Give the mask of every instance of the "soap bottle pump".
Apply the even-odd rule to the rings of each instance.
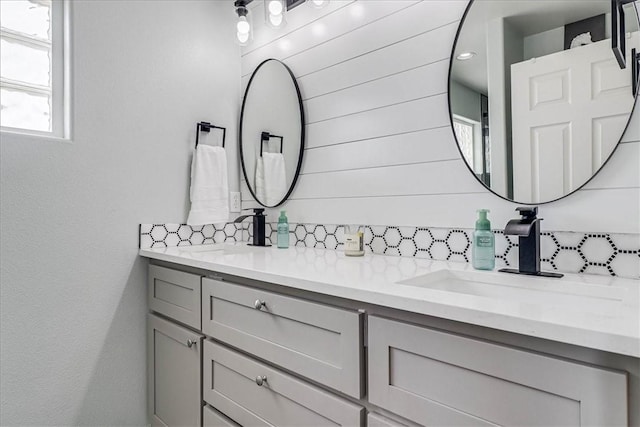
[[[277,231],[277,248],[289,248],[289,227],[288,220],[286,216],[286,211],[282,209],[280,216],[278,220]]]
[[[472,264],[475,269],[484,270],[493,270],[495,266],[495,240],[493,232],[491,230],[491,224],[487,217],[488,209],[481,209],[477,211],[479,215],[475,225],[475,230],[473,234],[472,257]]]

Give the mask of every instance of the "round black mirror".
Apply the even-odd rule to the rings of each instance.
[[[483,185],[500,197],[523,204],[547,203],[569,195],[583,186],[603,167],[614,151],[628,126],[637,97],[637,67],[640,56],[640,36],[637,11],[634,4],[620,0],[564,0],[550,1],[528,0],[511,1],[497,0],[471,0],[459,27],[451,57],[449,80],[449,101],[451,122],[460,152],[469,169]]]
[[[283,203],[291,193],[297,180],[301,166],[304,149],[305,136],[304,125],[304,112],[300,91],[293,73],[284,63],[275,59],[267,59],[259,65],[253,73],[245,91],[241,112],[239,137],[240,155],[243,173],[251,194],[257,202],[266,207],[275,207]]]

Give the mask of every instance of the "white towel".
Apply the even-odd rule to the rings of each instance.
[[[200,225],[226,223],[229,219],[229,196],[226,151],[222,147],[199,144],[196,149],[193,156],[191,170],[191,185],[190,189],[191,209],[187,221],[187,225]]]
[[[271,153],[263,152],[263,156],[264,186],[265,198],[267,206],[274,206],[280,202],[286,194],[287,189],[286,182],[285,160],[283,155],[280,153]]]
[[[256,161],[255,176],[255,195],[257,200],[261,202],[266,204],[265,186],[264,167],[263,157],[258,157]]]

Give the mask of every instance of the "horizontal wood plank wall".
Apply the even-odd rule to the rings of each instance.
[[[303,4],[287,14],[287,28],[273,31],[264,24],[262,1],[252,8],[255,33],[253,43],[242,50],[242,83],[245,88],[253,69],[264,59],[276,58],[285,62],[297,76],[305,106],[307,139],[301,175],[294,191],[283,207],[293,223],[363,223],[373,225],[404,225],[440,227],[473,227],[477,208],[490,208],[494,227],[501,228],[515,215],[515,205],[487,192],[468,171],[457,150],[449,120],[447,89],[450,52],[459,23],[467,3],[463,0],[332,0],[327,8],[318,10]],[[604,170],[582,190],[562,200],[541,206],[541,216],[545,218],[543,229],[561,231],[640,233],[640,114],[636,111],[620,146]],[[242,186],[243,208],[256,206],[243,179]],[[269,210],[270,220],[277,218],[277,210]]]

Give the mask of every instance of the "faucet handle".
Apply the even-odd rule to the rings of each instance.
[[[247,212],[251,211],[255,214],[253,215],[260,215],[266,210],[263,208],[246,208],[241,210]]]
[[[254,217],[263,217],[264,215],[263,213],[265,209],[263,208],[248,208],[246,209],[241,210],[244,211],[252,211],[255,213],[251,214],[243,215],[237,218],[232,222],[236,223],[239,223],[243,221],[247,218]]]
[[[538,212],[538,208],[539,207],[536,206],[532,207],[517,207],[515,210],[519,212],[524,218],[533,219],[531,218],[536,218]]]

